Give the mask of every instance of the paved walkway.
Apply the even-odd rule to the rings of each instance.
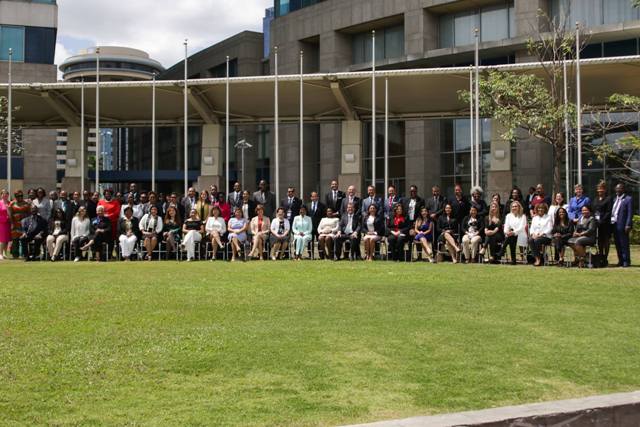
[[[441,415],[416,417],[399,420],[392,420],[360,425],[351,427],[427,427],[474,426],[511,426],[515,427],[554,426],[568,427],[573,426],[614,426],[635,427],[640,426],[640,391],[621,393],[583,398],[506,407]]]

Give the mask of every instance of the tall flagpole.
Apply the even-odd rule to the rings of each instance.
[[[473,75],[473,67],[470,67],[469,78],[470,89],[469,93],[470,97],[470,119],[469,123],[470,133],[470,148],[471,186],[474,187],[475,185],[475,169],[474,130],[474,96],[475,96],[473,84],[474,80]]]
[[[81,139],[80,143],[81,147],[80,161],[81,175],[81,193],[84,197],[85,185],[85,177],[86,173],[85,168],[85,80],[83,75],[82,79],[81,90],[81,119],[80,123],[81,129]]]
[[[12,196],[12,63],[13,49],[9,47],[8,80],[8,101],[7,124],[7,188],[10,199]]]
[[[184,98],[183,102],[184,114],[184,154],[184,194],[186,198],[188,191],[188,121],[188,39],[185,39],[184,44],[185,51],[184,70]]]
[[[154,70],[153,74],[152,89],[152,147],[152,186],[152,191],[156,192],[156,74]]]
[[[375,29],[372,32],[372,119],[371,123],[372,129],[372,148],[372,184],[375,189],[376,183],[376,64],[375,49],[376,45],[375,40]]]
[[[567,197],[570,193],[570,176],[569,153],[569,129],[568,102],[568,93],[567,70],[567,62],[565,57],[563,60],[563,74],[564,96],[564,106],[565,110],[564,115],[564,120],[565,152],[565,177],[566,181],[565,186]]]
[[[581,130],[582,123],[581,84],[580,55],[580,24],[578,21],[576,24],[576,79],[577,79],[576,86],[577,98],[576,102],[577,118],[577,175],[577,183],[581,185],[582,183],[582,128]]]
[[[300,50],[300,149],[299,147],[300,155],[300,196],[303,201],[304,199],[304,132],[304,105],[303,107],[304,99],[304,84],[303,80],[304,76],[304,71],[303,67],[304,63],[304,52]]]
[[[384,153],[384,182],[383,197],[385,194],[389,187],[389,126],[389,86],[388,77],[385,77],[385,119],[384,130],[385,134]]]
[[[480,102],[479,79],[479,29],[475,28],[475,33],[475,153],[476,157],[475,161],[476,185],[478,187],[481,183],[481,155],[480,157],[481,148],[480,116],[480,111],[479,107]]]
[[[274,87],[274,138],[275,176],[275,185],[276,203],[280,203],[280,198],[279,196],[280,192],[279,163],[279,108],[278,87],[279,83],[278,78],[278,48],[277,45],[274,49],[274,61],[275,65],[274,68],[275,72]]]
[[[225,182],[225,194],[228,195],[229,193],[230,169],[229,167],[230,139],[230,93],[229,95],[230,87],[230,60],[229,56],[226,56],[226,91],[225,95],[226,103],[225,138],[225,165],[226,169]],[[246,183],[241,183],[246,186]]]
[[[99,89],[100,81],[100,48],[96,46],[96,121],[96,155],[95,174],[96,190],[100,195],[100,172],[101,150],[100,116],[100,93]]]

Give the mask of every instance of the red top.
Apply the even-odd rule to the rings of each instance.
[[[394,226],[395,232],[399,232],[399,225],[404,222],[405,222],[405,220],[404,216],[395,216],[394,219]]]
[[[231,216],[231,208],[229,204],[225,202],[221,203],[217,202],[213,205],[219,207],[221,214],[221,215],[225,221],[226,222],[228,222]]]

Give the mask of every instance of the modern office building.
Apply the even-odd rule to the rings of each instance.
[[[100,59],[100,81],[140,81],[153,79],[153,75],[158,76],[164,71],[164,67],[157,61],[151,59],[146,52],[131,48],[116,46],[100,46],[80,51],[78,54],[66,59],[59,67],[64,81],[81,82],[95,82],[96,78],[98,51]],[[101,171],[104,171],[109,183],[118,183],[127,179],[126,174],[113,174],[116,172],[129,170],[130,159],[137,152],[146,150],[145,135],[149,134],[149,130],[144,128],[110,128],[101,126]],[[73,172],[66,178],[67,162],[67,148],[68,134],[67,129],[58,129],[56,147],[57,181],[60,186],[66,189],[78,189],[78,178]],[[86,154],[88,159],[96,159],[96,133],[95,128],[88,128],[86,138]],[[73,163],[77,165],[78,153],[73,153]],[[75,165],[70,167],[75,170]]]
[[[540,18],[539,11],[555,19],[568,15],[569,26],[578,21],[588,28],[589,43],[582,58],[633,55],[639,54],[640,10],[634,8],[629,0],[425,0],[403,1],[364,0],[340,1],[275,0],[275,19],[271,26],[271,45],[279,47],[279,74],[299,73],[299,51],[305,52],[305,73],[371,70],[371,31],[376,30],[376,64],[378,69],[461,66],[473,63],[475,27],[480,30],[480,55],[482,64],[489,65],[533,61],[526,50],[526,42],[535,33],[545,31],[545,19]],[[444,116],[426,120],[395,121],[390,123],[390,179],[405,193],[409,184],[418,184],[421,194],[429,194],[431,184],[440,184],[450,195],[456,182],[470,188],[470,138],[469,119],[452,110]],[[340,177],[343,186],[355,183],[361,190],[372,178],[371,120],[361,119],[332,124],[307,124],[305,132],[314,136],[305,142],[306,192],[316,188],[326,189],[333,178]],[[498,129],[489,118],[482,121],[482,185],[488,191],[506,194],[513,184],[524,188],[541,181],[550,189],[553,161],[550,147],[533,140],[511,145],[501,140]],[[282,126],[280,148],[285,155],[280,174],[282,186],[298,182],[298,132],[295,126]],[[599,179],[611,177],[616,166],[593,161],[585,156],[583,182],[592,188]],[[382,192],[383,144],[378,142],[375,156],[377,167],[377,188]],[[383,125],[380,120],[376,125],[378,141],[384,141]],[[385,94],[377,93],[377,105],[381,112]],[[269,62],[273,73],[273,50]],[[346,160],[345,152],[355,154]],[[370,116],[370,112],[361,111],[362,116]]]
[[[55,0],[0,0],[0,82],[4,83],[8,82],[9,48],[13,50],[12,61],[12,79],[14,83],[27,82],[55,82],[57,75],[54,63],[58,15],[58,7]],[[56,181],[56,130],[22,129],[23,152],[12,156],[12,170],[14,181],[14,188],[29,188],[41,186],[54,189]],[[6,153],[0,153],[0,186],[6,188]]]

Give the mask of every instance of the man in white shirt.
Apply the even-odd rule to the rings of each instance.
[[[346,214],[341,217],[339,230],[334,241],[334,252],[335,256],[334,260],[340,260],[343,246],[346,241],[350,241],[350,261],[360,257],[360,235],[362,220],[362,216],[356,213],[355,207],[353,203],[349,203],[347,206]]]

